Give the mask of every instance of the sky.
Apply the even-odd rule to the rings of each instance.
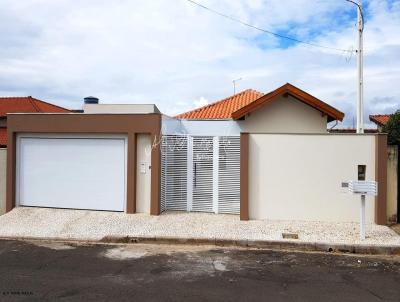
[[[348,52],[334,51],[312,47],[269,35],[211,13],[185,0],[115,0],[111,1],[93,0],[72,1],[68,0],[0,0],[0,96],[31,96],[72,109],[81,109],[84,96],[92,95],[99,98],[101,103],[155,103],[164,114],[175,115],[234,94],[232,80],[242,78],[236,85],[236,91],[252,88],[267,93],[288,82],[304,90],[344,112],[347,118],[339,126],[352,127],[355,122],[356,88],[356,58]],[[351,50],[357,48],[356,7],[343,0],[197,0],[202,4],[253,25],[301,40],[330,47]],[[400,108],[400,0],[364,0],[364,56],[365,118],[368,127],[368,114],[391,113]]]

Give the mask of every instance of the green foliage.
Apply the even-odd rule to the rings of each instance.
[[[382,133],[383,132],[388,134],[388,144],[393,145],[400,145],[400,110],[397,111],[397,112],[393,114],[387,123],[382,129]]]

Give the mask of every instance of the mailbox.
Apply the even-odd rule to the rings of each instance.
[[[349,181],[348,189],[350,193],[363,195],[376,196],[377,194],[377,182],[375,181],[367,181],[363,180],[365,181]]]

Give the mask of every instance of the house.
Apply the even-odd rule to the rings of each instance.
[[[266,94],[249,89],[209,105],[179,115],[175,118],[182,120],[197,121],[213,120],[214,121],[234,121],[239,128],[243,132],[261,133],[265,132],[272,133],[326,133],[327,129],[327,123],[335,120],[342,121],[344,116],[343,113],[302,90],[290,84],[286,84]]]
[[[391,223],[400,223],[400,179],[399,175],[400,165],[400,154],[398,146],[394,145],[389,145],[387,148],[387,213],[388,221]],[[376,124],[379,132],[382,132],[383,127],[387,124],[391,116],[390,114],[382,114],[378,115],[370,115],[369,119]]]
[[[65,113],[70,112],[68,109],[48,103],[32,97],[28,96],[26,97],[0,97],[0,148],[7,148],[7,114],[10,113]]]
[[[173,117],[162,115],[155,105],[113,105],[99,104],[95,101],[85,105],[83,113],[31,114],[10,114],[8,118],[9,144],[7,162],[7,212],[16,206],[35,206],[118,211],[129,213],[147,213],[155,215],[168,210],[220,213],[239,215],[241,220],[256,219],[284,219],[334,221],[357,221],[359,216],[358,197],[348,194],[342,183],[358,178],[359,166],[364,166],[367,179],[385,183],[386,136],[374,134],[331,134],[327,132],[327,122],[343,120],[344,114],[321,100],[290,84],[286,84],[268,93],[246,90],[217,102]],[[386,224],[386,191],[381,189],[377,198],[367,203],[367,221]]]
[[[211,211],[217,213],[240,213],[241,219],[284,219],[336,221],[358,221],[359,205],[354,196],[349,196],[341,185],[347,181],[357,179],[357,165],[366,164],[368,179],[384,182],[383,176],[385,172],[378,169],[385,145],[381,142],[386,139],[369,132],[361,135],[353,133],[327,133],[327,123],[335,120],[342,121],[344,114],[321,100],[290,84],[286,84],[266,94],[251,90],[247,90],[203,107],[179,115],[174,119],[166,119],[163,124],[163,136],[167,146],[162,152],[165,174],[169,176],[163,179],[165,194],[162,194],[161,209],[168,209],[194,211]],[[377,202],[368,204],[368,220],[386,224],[386,201],[385,190],[381,190]],[[207,184],[203,187],[195,188],[194,181]],[[170,145],[178,145],[180,148],[171,148]]]
[[[351,133],[356,133],[357,131],[356,129],[352,128],[332,128],[327,130],[329,131],[327,132],[332,133]],[[378,133],[378,130],[376,129],[364,129],[364,133]]]
[[[6,156],[8,140],[7,137],[7,114],[12,113],[65,113],[70,112],[69,110],[37,99],[30,96],[25,97],[0,97],[0,214],[4,213],[5,209],[4,205],[5,203],[5,194],[6,186],[5,182],[6,176]]]
[[[380,132],[382,131],[382,127],[388,122],[391,116],[390,114],[382,114],[378,115],[369,115],[369,117],[370,121],[371,121],[377,125],[378,129],[379,133]]]

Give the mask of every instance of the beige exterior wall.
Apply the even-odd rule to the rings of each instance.
[[[256,133],[327,133],[327,117],[317,110],[290,96],[286,97],[280,97],[280,99],[266,105],[247,116],[244,121],[240,121],[243,132]]]
[[[112,114],[110,113],[117,114],[141,114],[160,113],[158,109],[155,105],[151,104],[84,104],[83,109],[85,113],[94,114],[107,113]]]
[[[137,157],[136,180],[136,213],[145,213],[150,214],[150,208],[151,186],[151,171],[150,167],[151,163],[151,136],[147,134],[137,134]]]
[[[397,222],[397,198],[398,190],[397,186],[398,182],[397,178],[398,176],[398,146],[388,146],[387,177],[387,214],[388,222]]]
[[[4,214],[5,213],[6,193],[6,165],[7,149],[1,147],[0,152],[0,215]]]
[[[357,165],[362,164],[367,165],[367,180],[375,180],[375,137],[371,135],[340,135],[326,134],[322,135],[282,134],[250,134],[249,143],[249,219],[270,219],[349,222],[359,222],[360,197],[349,194],[346,189],[341,188],[342,181],[357,180]],[[367,197],[366,210],[366,222],[374,222],[374,197]]]

